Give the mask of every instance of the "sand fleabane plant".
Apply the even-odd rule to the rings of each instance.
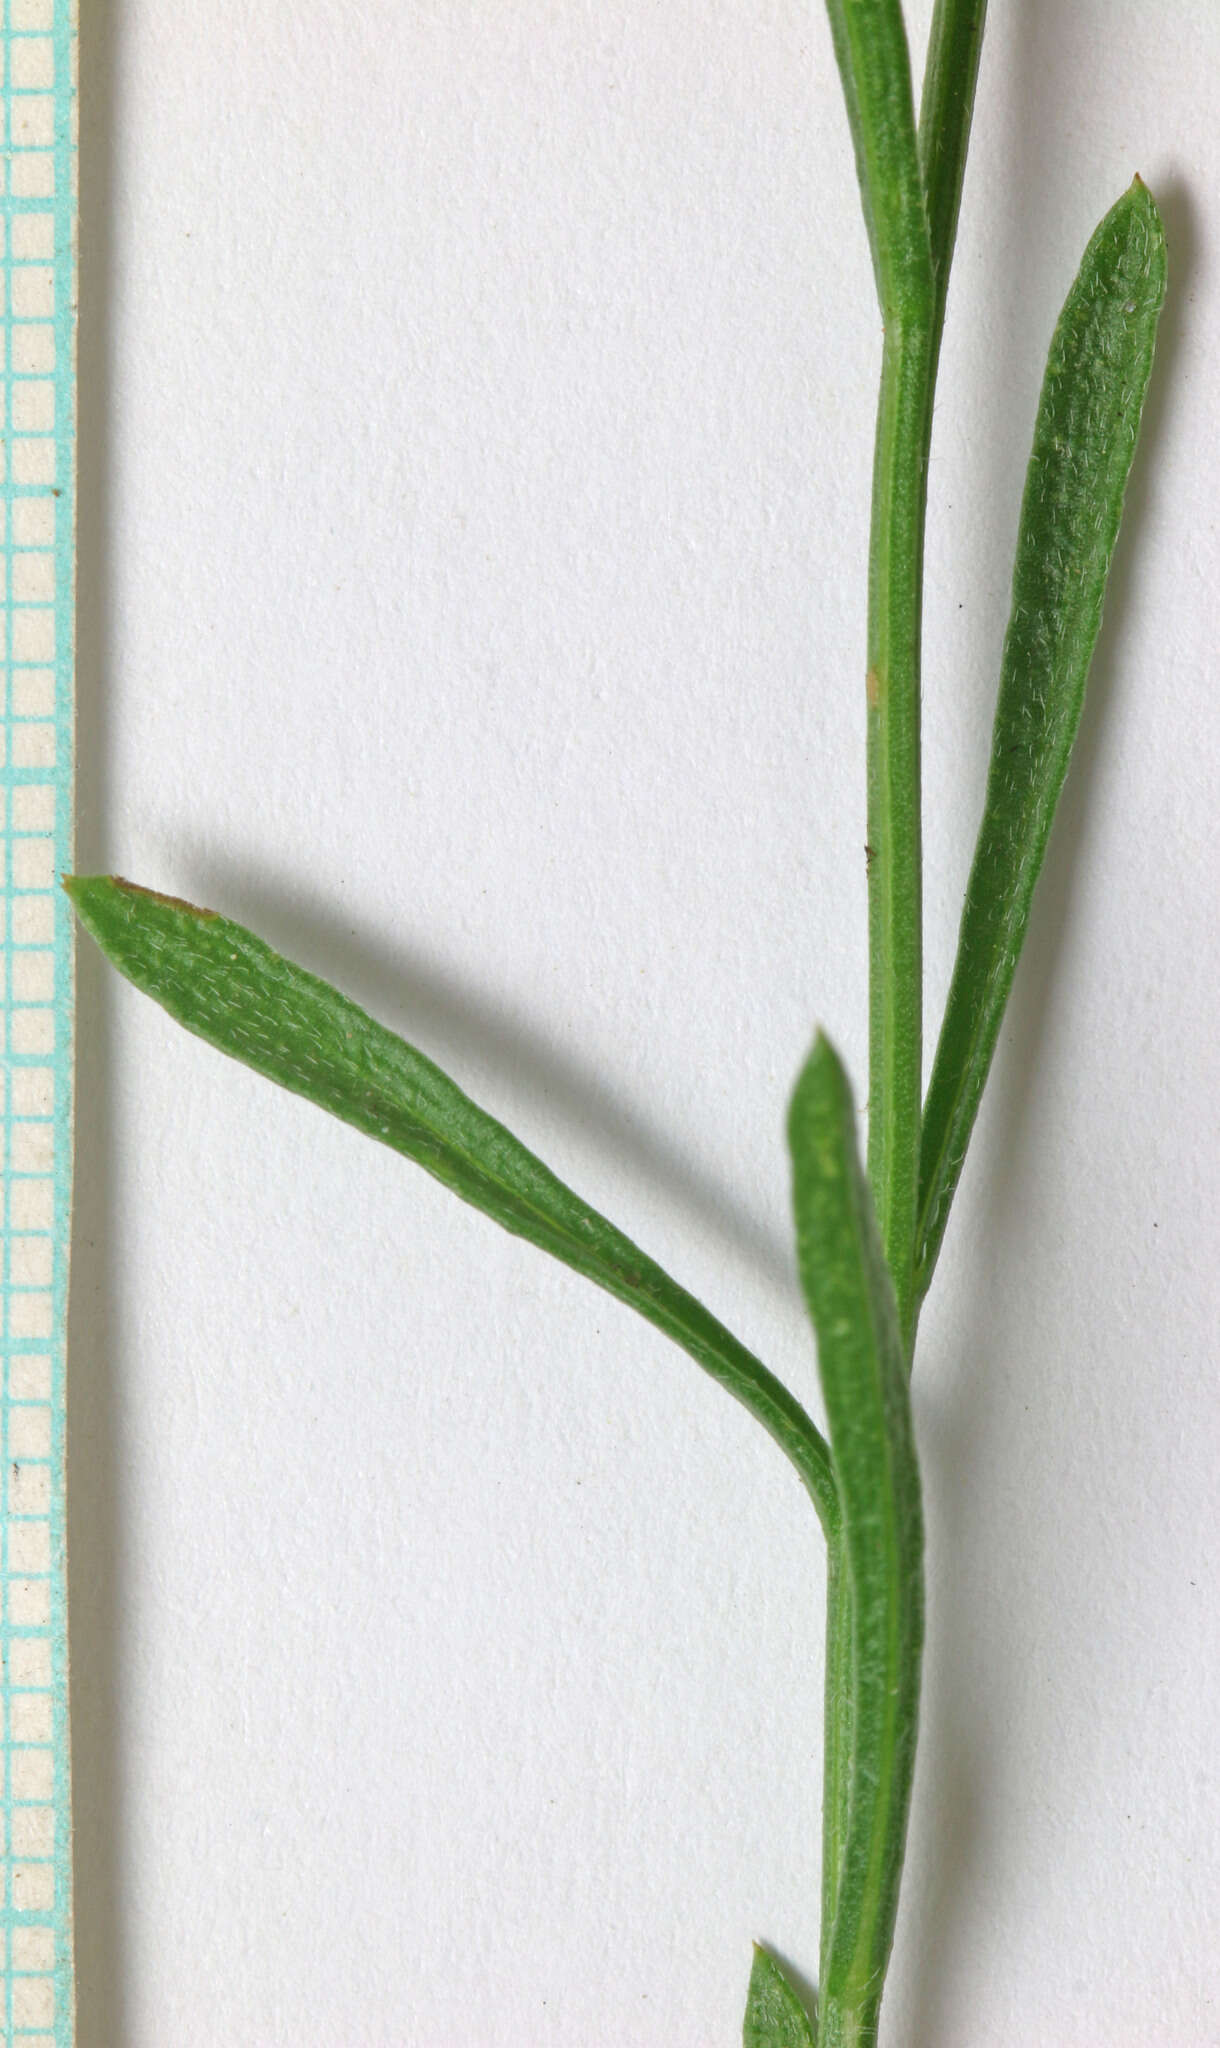
[[[940,345],[984,22],[985,0],[936,0],[919,118],[900,0],[827,0],[856,157],[883,332],[870,555],[866,684],[870,1005],[867,1161],[860,1161],[852,1089],[832,1045],[820,1034],[795,1086],[788,1123],[799,1271],[814,1331],[828,1439],[796,1396],[713,1315],[424,1056],[333,989],[222,916],[114,877],[74,877],[65,882],[82,921],[115,965],[195,1034],[422,1165],[463,1199],[633,1307],[739,1399],[787,1455],[822,1524],[827,1550],[821,1933],[816,2014],[768,1950],[756,1948],[745,2001],[744,2048],[867,2048],[875,2041],[897,1910],[915,1754],[924,1627],[920,1486],[909,1387],[917,1331],[1027,929],[1034,892],[1077,732],[1166,283],[1164,235],[1154,202],[1138,177],[1093,233],[1055,329],[1034,428],[982,815],[943,1025],[923,1096],[920,799],[920,648],[927,465]]]

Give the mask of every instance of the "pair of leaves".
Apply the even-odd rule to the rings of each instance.
[[[846,106],[883,321],[927,313],[930,300],[932,327],[938,343],[955,237],[986,11],[986,0],[936,0],[930,32],[918,128],[915,121],[909,48],[900,0],[827,0],[827,10]]]
[[[823,1440],[792,1396],[721,1325],[429,1061],[337,992],[229,920],[113,878],[93,877],[67,882],[79,915],[115,964],[189,1030],[412,1159],[476,1207],[639,1310],[738,1395],[788,1451],[824,1515],[830,1540],[843,1547],[856,1591],[854,1754],[860,1783],[841,1881],[836,1975],[851,1993],[869,1962],[898,1877],[895,1868],[878,1888],[877,1871],[891,1854],[896,1806],[905,1814],[918,1662],[918,1507],[902,1345],[855,1137],[851,1094],[835,1053],[820,1039],[796,1093],[791,1120],[800,1264],[819,1336],[821,1374],[834,1445],[834,1477]]]
[[[1027,478],[983,821],[963,915],[958,956],[923,1123],[917,1276],[926,1292],[1027,929],[1032,899],[1075,738],[1144,398],[1166,280],[1164,235],[1154,202],[1138,179],[1091,239],[1052,341]],[[814,1326],[842,1514],[842,1550],[832,1549],[832,1577],[850,1608],[838,1617],[848,1651],[850,1723],[845,1737],[829,1701],[826,1738],[849,1746],[828,1777],[842,1784],[845,1812],[828,1814],[823,1839],[836,1867],[824,1876],[822,2007],[832,2030],[845,2010],[859,2015],[880,1993],[892,1938],[914,1755],[922,1626],[922,1579],[918,1481],[907,1396],[909,1366],[867,1187],[858,1165],[849,1091],[831,1048],[820,1041],[796,1089],[790,1121],[800,1267]],[[756,1982],[773,1999],[776,1966],[771,1962]]]
[[[984,810],[964,906],[955,965],[922,1120],[914,1259],[915,1310],[930,1283],[1029,922],[1032,899],[1077,732],[1147,386],[1167,279],[1164,230],[1153,199],[1138,177],[1096,230],[1063,309],[1049,352],[1021,513],[1010,622],[1005,644]],[[986,0],[935,0],[918,131],[913,119],[909,58],[900,0],[828,0],[828,11],[853,136],[863,204],[884,312],[902,307],[902,281],[922,269],[911,251],[926,243],[932,279],[930,375],[935,373],[986,11]]]
[[[828,12],[853,138],[884,330],[874,469],[868,617],[869,1065],[870,1103],[868,1166],[882,1237],[894,1279],[903,1334],[909,1342],[917,1317],[914,1268],[923,1079],[920,848],[920,677],[923,540],[933,397],[986,0],[937,0],[931,30],[920,120],[916,127],[909,52],[901,0],[828,0]]]

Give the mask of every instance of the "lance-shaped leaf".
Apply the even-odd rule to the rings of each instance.
[[[936,0],[929,37],[919,125],[919,148],[925,194],[935,295],[934,325],[938,345],[943,325],[949,273],[953,254],[986,14],[986,0]]]
[[[780,1966],[766,1950],[756,1944],[743,2026],[743,2048],[817,2048],[815,2031],[804,2004]]]
[[[919,164],[908,44],[900,0],[827,0],[830,26],[847,109],[880,306],[886,323],[914,313],[926,318],[931,300],[932,274],[924,196]]]
[[[469,1203],[598,1284],[667,1334],[747,1407],[791,1458],[828,1528],[837,1524],[837,1497],[825,1441],[795,1397],[723,1325],[610,1223],[577,1197],[499,1122],[479,1108],[432,1062],[323,981],[280,956],[248,930],[213,913],[112,877],[74,877],[64,883],[83,922],[114,965],[185,1027],[221,1050],[415,1161]]]
[[[927,1292],[1029,922],[1031,903],[1077,731],[1150,370],[1166,279],[1165,241],[1160,216],[1146,187],[1138,179],[1095,231],[1056,328],[1043,385],[1019,528],[1011,616],[1006,638],[983,816],[970,875],[949,996],[925,1106],[921,1148],[917,1286]]]
[[[923,1626],[922,1521],[905,1360],[894,1295],[857,1146],[853,1100],[842,1066],[826,1039],[820,1036],[794,1093],[789,1121],[798,1261],[817,1340],[819,1369],[841,1502],[843,1543],[851,1603],[850,1681],[854,1705],[845,1839],[842,1844],[835,1912],[819,1993],[819,2040],[872,2040],[871,2032],[843,2030],[846,2019],[865,2030],[875,2017],[893,1936],[914,1760]]]

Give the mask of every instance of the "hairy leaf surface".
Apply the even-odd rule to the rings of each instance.
[[[790,1456],[828,1527],[837,1522],[837,1497],[825,1441],[794,1396],[729,1331],[616,1228],[573,1193],[498,1121],[476,1106],[436,1065],[329,985],[278,954],[248,930],[213,913],[112,877],[75,877],[65,883],[82,920],[113,964],[187,1028],[214,1046],[416,1162],[470,1204],[599,1285],[662,1330],[743,1403]]]
[[[755,1945],[743,2030],[743,2048],[817,2048],[815,2032],[803,2002],[776,1960],[765,1949]]]
[[[1021,514],[1010,621],[1006,638],[983,816],[970,875],[949,996],[925,1106],[921,1151],[917,1282],[921,1295],[930,1281],[1028,926],[1031,904],[1077,731],[1147,385],[1166,282],[1165,240],[1158,210],[1138,178],[1094,233],[1058,323],[1043,385]]]
[[[794,1091],[789,1121],[798,1261],[814,1328],[834,1465],[840,1489],[844,1549],[852,1607],[850,1666],[854,1703],[845,1840],[842,1845],[834,1921],[819,1993],[820,2035],[845,2013],[866,2017],[878,2001],[893,1935],[915,1750],[923,1624],[922,1519],[905,1358],[895,1299],[858,1150],[852,1094],[837,1055],[820,1037]]]

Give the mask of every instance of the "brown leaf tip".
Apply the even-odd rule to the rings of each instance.
[[[199,919],[210,920],[218,918],[219,912],[199,906],[181,897],[151,889],[131,881],[116,873],[109,878],[115,888],[134,897],[154,902],[164,907],[188,914]]]

